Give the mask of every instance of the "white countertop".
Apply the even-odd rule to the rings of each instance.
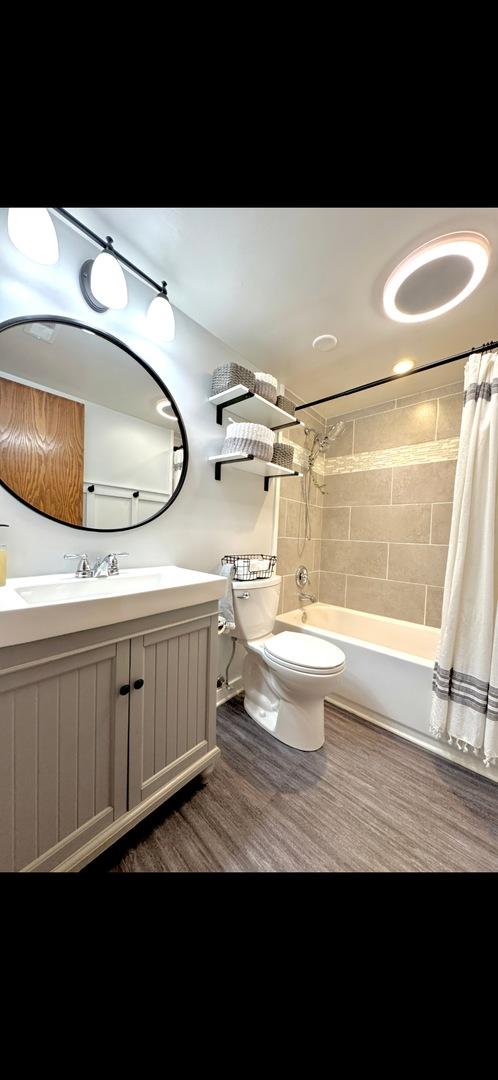
[[[74,574],[46,575],[7,579],[6,585],[0,588],[0,647],[33,641],[151,615],[220,599],[225,594],[226,578],[175,566],[157,566],[122,570],[116,576],[84,579],[77,579]]]

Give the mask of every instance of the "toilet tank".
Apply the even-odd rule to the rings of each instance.
[[[268,579],[261,579],[247,582],[241,581],[233,581],[234,612],[236,625],[235,636],[244,641],[252,641],[270,634],[273,630],[274,624],[278,609],[281,581],[281,576],[274,576]]]

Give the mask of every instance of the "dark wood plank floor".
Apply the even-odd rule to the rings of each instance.
[[[218,741],[222,754],[206,787],[195,780],[81,872],[86,873],[118,872],[335,871],[498,871],[498,790],[495,784],[447,762],[379,728],[326,705],[326,743],[321,750],[310,754],[290,749],[269,736],[245,714],[240,696],[218,709]]]

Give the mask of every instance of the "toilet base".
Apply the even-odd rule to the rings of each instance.
[[[319,696],[310,694],[309,681],[300,694],[300,681],[287,677],[283,682],[258,656],[248,652],[244,660],[243,679],[245,692],[244,707],[248,715],[259,725],[284,744],[303,751],[313,751],[319,749],[325,741],[324,724],[324,696],[319,686]]]

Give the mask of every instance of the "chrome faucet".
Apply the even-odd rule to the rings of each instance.
[[[317,602],[317,597],[312,594],[304,593],[300,593],[299,596],[299,600],[306,600],[306,599],[312,602],[313,603]]]
[[[85,578],[106,576],[114,576],[119,574],[118,556],[128,556],[129,552],[120,552],[116,553],[110,553],[104,556],[98,556],[92,568],[86,553],[65,553],[64,559],[80,559],[75,575],[78,578]]]
[[[111,576],[119,574],[118,556],[128,556],[129,552],[119,552],[117,553],[110,553],[104,556],[99,556],[96,561],[92,569],[92,577]]]

